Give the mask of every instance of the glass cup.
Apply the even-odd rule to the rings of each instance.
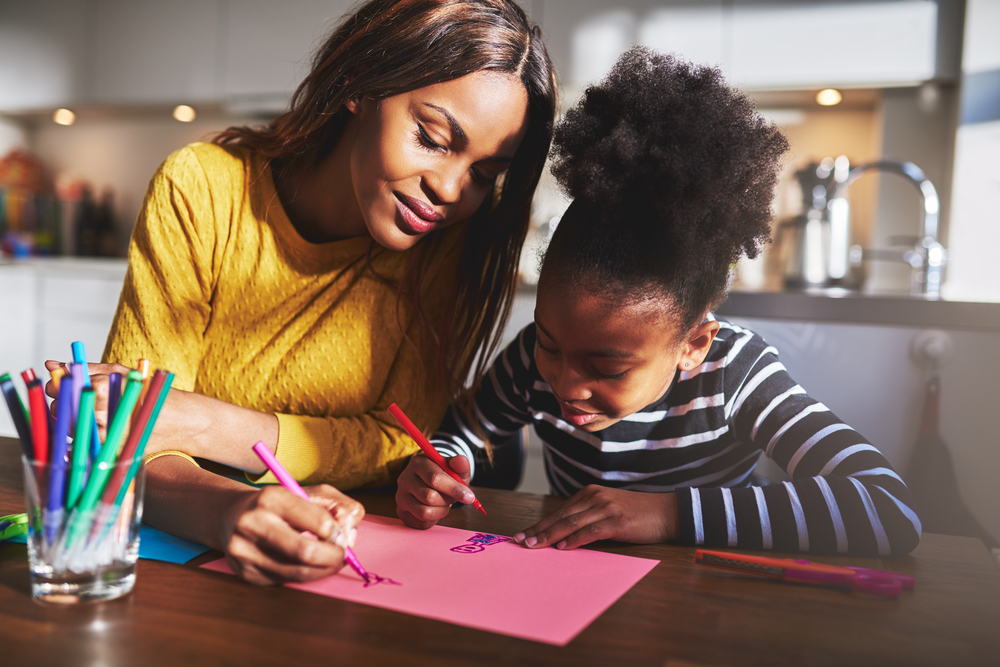
[[[141,456],[108,464],[94,464],[89,470],[74,477],[68,467],[22,459],[25,481],[25,495],[29,529],[27,542],[33,598],[37,601],[56,604],[73,604],[114,599],[130,592],[134,584],[139,545],[139,531],[142,515],[145,474],[144,460]],[[95,475],[99,483],[91,490],[77,480],[85,477],[89,483]],[[83,507],[88,496],[100,498],[88,509]],[[77,507],[67,508],[75,498]]]

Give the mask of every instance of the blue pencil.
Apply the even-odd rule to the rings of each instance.
[[[60,382],[58,413],[56,418],[50,458],[50,473],[49,477],[47,511],[43,522],[46,540],[50,543],[54,542],[62,523],[68,446],[68,441],[71,428],[72,399],[73,387],[72,382]]]
[[[71,344],[72,353],[75,363],[82,364],[84,371],[85,387],[91,386],[84,346],[82,342],[77,341]],[[99,436],[98,425],[95,417],[92,421],[91,448],[91,460],[94,461],[99,458],[101,451],[101,442]]]

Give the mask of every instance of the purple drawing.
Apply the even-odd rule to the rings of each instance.
[[[485,550],[485,547],[509,541],[511,538],[482,533],[476,533],[474,536],[467,539],[468,544],[464,544],[451,548],[450,550],[457,553],[477,553]]]

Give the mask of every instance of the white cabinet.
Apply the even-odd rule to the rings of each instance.
[[[99,361],[112,323],[127,266],[125,260],[52,259],[10,264],[0,262],[0,373],[8,372],[22,390],[20,371],[33,367],[41,378],[44,374],[44,362],[48,360],[71,361],[70,345],[75,341],[83,341],[89,361]],[[0,436],[14,436],[15,432],[6,407],[0,407]]]
[[[542,0],[541,18],[549,50],[564,83],[575,89],[600,79],[629,44],[638,43],[701,64],[719,65],[730,82],[745,89],[811,88],[825,86],[898,86],[953,75],[952,60],[939,50],[958,50],[960,27],[953,30],[955,3],[951,0],[911,0],[819,2],[800,0],[744,0],[692,2],[681,0],[620,0],[612,4],[602,0]]]
[[[741,87],[761,89],[800,88],[821,85],[872,86],[911,84],[934,78],[936,71],[938,4],[932,0],[905,0],[886,2],[819,3],[786,5],[737,0],[733,6],[730,79]]]
[[[218,0],[96,0],[94,7],[92,81],[88,98],[102,104],[129,103],[166,103],[193,102],[217,99],[220,86],[221,45],[224,41],[221,17],[223,4]]]
[[[0,110],[17,111],[64,106],[80,98],[84,92],[87,70],[88,28],[92,19],[90,3],[77,0],[0,0]]]
[[[310,66],[310,59],[315,48],[355,3],[351,0],[300,0],[277,2],[270,0],[231,0],[227,5],[224,27],[226,36],[224,46],[222,92],[226,99],[268,100],[273,98],[282,108]]]

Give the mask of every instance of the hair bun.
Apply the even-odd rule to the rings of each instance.
[[[696,65],[639,46],[624,53],[602,83],[588,87],[580,103],[555,127],[552,172],[568,196],[601,210],[617,209],[630,212],[623,224],[640,225],[681,245],[713,238],[719,251],[754,256],[769,237],[770,208],[781,155],[788,147],[782,134],[758,114],[749,97],[727,86],[719,69]]]

